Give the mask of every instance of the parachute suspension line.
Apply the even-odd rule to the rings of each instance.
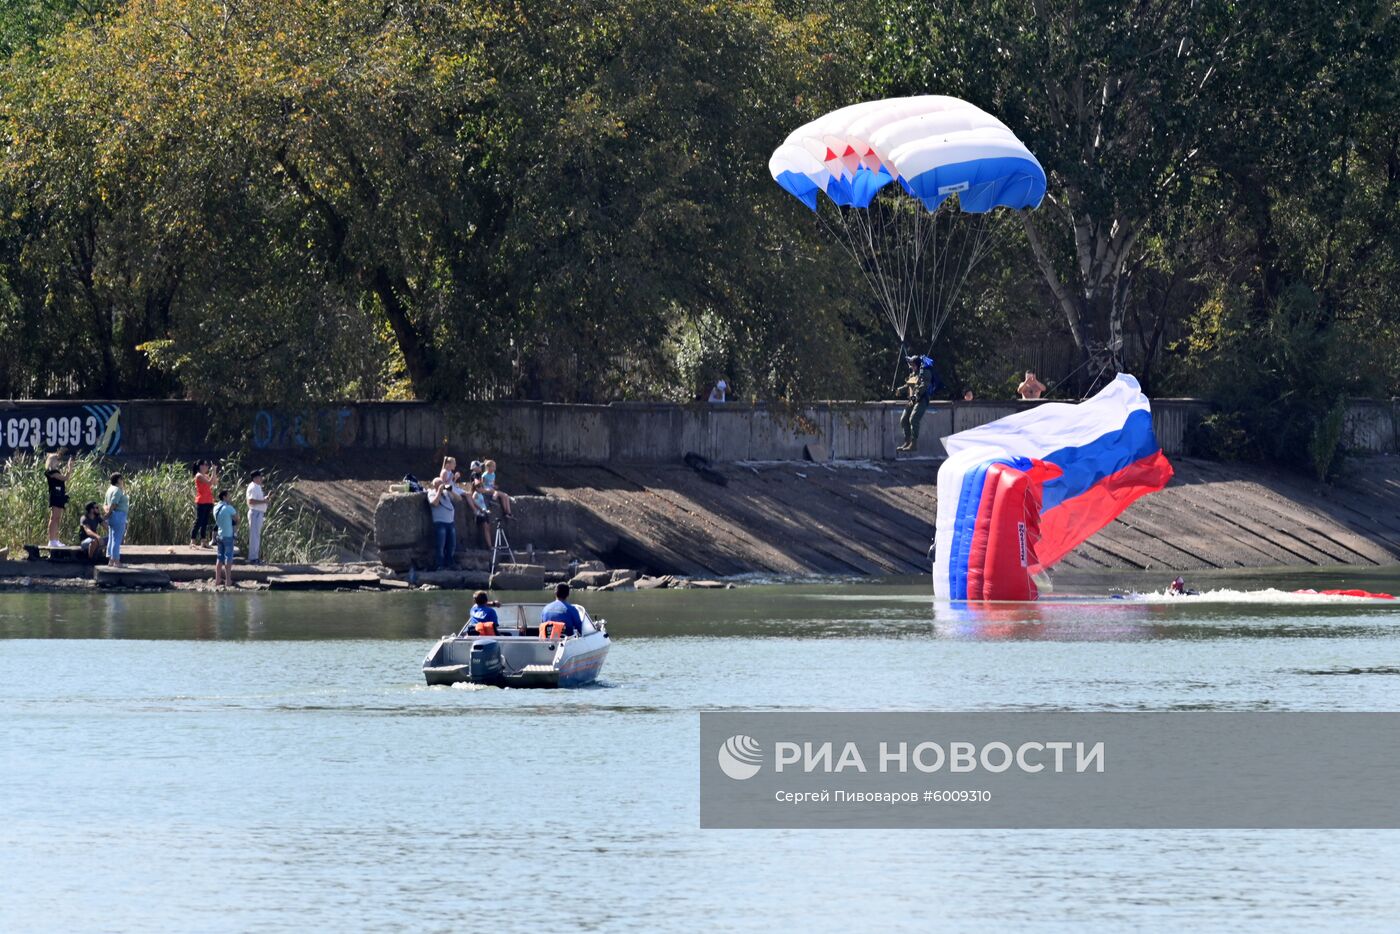
[[[894,385],[897,389],[900,364],[912,345],[924,347],[922,353],[929,355],[978,265],[990,254],[1006,224],[991,212],[977,214],[965,213],[946,203],[934,211],[926,210],[921,201],[885,191],[877,195],[867,208],[832,206],[835,218],[828,217],[825,210],[816,211],[820,223],[856,264],[879,307],[900,340],[900,361],[896,361]]]
[[[1003,224],[989,217],[972,217],[961,209],[962,194],[945,199],[941,192],[968,192],[980,208],[1022,210],[1037,207],[1044,197],[1046,180],[1041,165],[1007,126],[975,105],[944,95],[917,95],[855,103],[822,115],[793,130],[769,157],[768,170],[777,184],[816,212],[822,225],[856,263],[874,301],[899,338],[902,355],[926,345],[929,353]]]
[[[917,332],[921,332],[920,301],[923,291],[922,264],[925,245],[923,238],[921,210],[919,205],[906,199],[892,199],[887,207],[895,216],[897,221],[892,244],[895,253],[901,260],[901,272],[903,315],[913,321]]]
[[[892,291],[893,277],[885,275],[880,259],[882,250],[877,240],[877,229],[871,218],[873,211],[836,207],[835,211],[840,224],[834,225],[818,212],[818,217],[833,235],[839,230],[838,240],[856,263],[883,311],[903,343],[907,337],[908,315],[901,315],[899,306]]]
[[[956,216],[949,214],[950,238],[952,225],[959,224],[965,228],[960,243],[952,249],[945,248],[945,265],[938,278],[940,286],[947,282],[946,296],[941,288],[930,331],[928,348],[930,353],[934,341],[951,315],[964,287],[978,266],[992,251],[1006,225],[1002,219],[993,217],[991,211],[975,216],[959,212]],[[950,277],[946,271],[946,254],[956,254]]]
[[[906,353],[906,344],[901,342],[895,361],[891,387],[891,391],[892,395],[898,395],[900,376]]]
[[[868,220],[866,245],[869,251],[869,257],[874,273],[881,282],[891,320],[896,322],[902,345],[907,340],[909,321],[908,307],[902,299],[900,278],[894,267],[896,256],[890,255],[890,247],[897,235],[896,228],[899,219],[888,209],[888,205],[883,205],[875,211],[866,210],[862,215]]]

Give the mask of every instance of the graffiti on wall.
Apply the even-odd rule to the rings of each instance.
[[[321,447],[342,447],[352,445],[357,438],[357,424],[354,411],[346,406],[305,413],[290,414],[260,409],[254,416],[252,439],[253,447],[260,450],[274,450]]]
[[[115,404],[90,404],[66,406],[41,406],[0,409],[0,459],[22,452],[40,452],[64,449],[71,452],[90,451],[102,454],[114,455],[120,452],[122,440],[121,407]]]

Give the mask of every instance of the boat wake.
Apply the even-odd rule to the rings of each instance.
[[[1114,594],[1113,599],[1149,604],[1172,604],[1180,602],[1199,603],[1291,605],[1313,606],[1323,604],[1393,606],[1398,605],[1396,600],[1379,594],[1353,593],[1327,593],[1312,591],[1288,591],[1271,588],[1256,590],[1239,590],[1223,588],[1190,594],[1174,594],[1165,590],[1156,592]]]

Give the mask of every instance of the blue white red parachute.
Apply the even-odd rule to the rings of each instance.
[[[1121,514],[1134,500],[1163,488],[1174,474],[1154,433],[1149,402],[1132,376],[1123,373],[1090,400],[1078,404],[1048,403],[942,439],[949,456],[939,469],[937,515],[933,577],[936,598],[952,600],[1032,600],[1038,596],[1033,576],[1050,566]]]
[[[1003,122],[966,101],[940,94],[862,102],[835,110],[792,131],[770,158],[769,171],[779,185],[816,211],[819,191],[840,206],[868,207],[879,190],[893,181],[930,211],[936,211],[950,195],[957,194],[963,212],[982,213],[995,207],[1024,208],[1038,206],[1046,191],[1045,173],[1035,158]]]
[[[969,274],[989,251],[999,226],[989,221],[995,208],[1028,209],[1039,205],[1046,191],[1046,174],[1033,155],[1001,120],[967,102],[942,94],[865,101],[832,111],[792,131],[770,157],[769,170],[776,183],[812,210],[852,256],[903,347],[917,339],[927,354],[959,298]],[[823,211],[822,196],[830,203]]]

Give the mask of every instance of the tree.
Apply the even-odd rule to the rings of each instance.
[[[1135,279],[1149,258],[1152,237],[1176,238],[1201,165],[1199,139],[1209,124],[1202,107],[1217,80],[1220,64],[1240,43],[1228,2],[1196,3],[1189,0],[1144,0],[1133,4],[1073,3],[1062,0],[964,0],[952,3],[882,3],[884,31],[874,57],[873,83],[884,93],[948,93],[968,98],[1002,117],[1047,168],[1050,189],[1040,210],[1022,214],[1033,259],[1063,314],[1085,364],[1100,372],[1122,364],[1124,325]]]
[[[8,0],[0,9],[0,59],[31,49],[43,39],[58,32],[71,23],[85,23],[91,21],[115,5],[114,0]]]
[[[216,349],[239,348],[252,367],[244,384],[286,383],[286,396],[305,398],[352,386],[386,392],[400,371],[418,398],[461,398],[517,390],[555,398],[606,398],[677,377],[669,338],[683,322],[716,316],[757,350],[748,378],[756,392],[791,394],[840,383],[842,296],[790,313],[806,297],[837,281],[804,230],[776,222],[778,197],[762,169],[775,127],[792,123],[809,87],[838,88],[829,63],[806,57],[824,41],[819,17],[782,15],[756,1],[510,4],[294,0],[233,5],[209,0],[134,2],[90,29],[70,31],[17,74],[4,99],[6,149],[0,161],[0,195],[11,209],[28,291],[16,291],[27,323],[42,306],[58,307],[105,355],[103,389],[167,379],[198,395]],[[67,260],[87,238],[90,274]]]

